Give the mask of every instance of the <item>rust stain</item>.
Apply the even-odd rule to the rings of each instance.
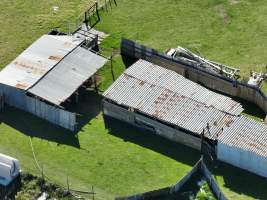
[[[144,81],[140,81],[139,85],[142,86],[146,83]]]
[[[233,121],[233,119],[229,116],[225,117],[225,119],[223,121],[223,122],[228,128],[230,125]]]
[[[44,66],[43,67],[41,63],[39,64],[38,64],[24,60],[18,61],[18,60],[13,63],[19,68],[23,68],[26,72],[36,74],[43,75],[47,71]]]
[[[28,87],[27,84],[23,83],[17,83],[15,87],[21,89],[26,89]]]
[[[124,75],[125,79],[128,80],[129,79],[129,75],[125,74]]]
[[[50,61],[51,60],[58,61],[62,60],[62,57],[60,56],[49,56]]]
[[[70,48],[72,45],[72,43],[68,42],[66,42],[63,44],[65,48]]]

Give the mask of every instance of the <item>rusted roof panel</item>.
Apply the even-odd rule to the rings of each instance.
[[[235,115],[239,115],[243,110],[241,105],[230,98],[212,92],[203,87],[188,80],[174,72],[158,66],[143,60],[139,60],[124,72],[107,91],[103,94],[105,98],[109,99],[119,104],[133,108],[144,114],[151,116],[168,123],[178,126],[195,133],[200,134],[205,127],[210,126],[206,132],[206,136],[214,140],[221,132],[221,128],[230,124],[236,117]]]
[[[244,150],[252,152],[261,156],[267,157],[267,125],[246,117],[245,116],[241,116],[241,117],[236,118],[234,122],[228,127],[224,128],[223,134],[219,135],[218,142],[221,143]]]
[[[78,47],[70,53],[42,78],[39,81],[39,82],[29,89],[28,92],[39,97],[48,101],[56,105],[60,105],[62,103],[74,93],[82,84],[99,70],[107,61],[107,59],[96,54],[82,47]]]
[[[48,35],[44,35],[36,41],[0,72],[0,83],[21,89],[26,90],[33,85],[44,75],[52,68],[63,58],[83,41],[72,36],[60,36]]]
[[[152,63],[142,60],[140,60],[137,62],[124,73],[130,76],[135,77],[145,82],[159,86],[177,93],[201,103],[205,104],[207,106],[211,106],[217,109],[230,114],[235,115],[239,115],[243,110],[242,106],[237,102],[226,96],[213,92],[198,84],[187,79],[173,71],[172,70],[168,70],[162,67],[155,65]]]

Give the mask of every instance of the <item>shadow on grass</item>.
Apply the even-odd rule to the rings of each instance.
[[[104,116],[105,124],[106,128],[108,129],[110,134],[120,138],[127,142],[131,142],[159,153],[171,158],[179,162],[192,166],[198,161],[200,157],[200,153],[193,149],[183,145],[176,143],[170,141],[160,136],[154,134],[150,131],[134,127],[134,126],[106,116]]]
[[[131,125],[109,117],[104,116],[105,124],[106,128],[108,129],[110,134],[123,139],[124,141],[131,142],[159,153],[169,157],[179,162],[192,166],[198,161],[200,157],[200,153],[193,149],[183,145],[176,143],[170,141],[157,135],[155,135],[150,131],[137,128]],[[267,199],[267,195],[266,191],[267,185],[267,179],[258,176],[248,172],[232,166],[225,163],[219,162],[216,166],[211,166],[211,163],[207,162],[206,163],[216,178],[218,176],[222,177],[225,183],[224,187],[236,193],[240,194],[244,194],[252,197],[256,199]]]
[[[248,115],[255,119],[260,120],[260,119],[264,119],[266,115],[264,111],[259,107],[255,104],[253,103],[240,98],[230,96],[232,99],[242,104],[242,105],[244,109],[243,113]]]
[[[54,125],[31,114],[20,110],[15,108],[6,106],[5,111],[1,113],[1,122],[6,124],[26,135],[31,137],[35,137],[46,140],[51,141],[58,143],[58,145],[63,144],[72,146],[78,148],[80,147],[79,141],[76,135],[70,131],[67,130]]]
[[[259,106],[252,102],[250,102],[244,99],[234,96],[232,96],[228,94],[212,89],[207,87],[201,83],[198,82],[198,84],[206,88],[207,89],[219,94],[221,94],[228,97],[232,98],[233,100],[238,102],[242,105],[243,109],[244,109],[243,114],[249,115],[252,118],[259,121],[262,119],[264,119],[266,115],[265,113]]]
[[[224,180],[224,186],[234,192],[240,194],[244,194],[250,196],[255,199],[260,199],[264,200],[267,199],[267,195],[266,191],[267,185],[267,179],[256,175],[251,173],[244,170],[240,170],[240,169],[230,165],[219,161],[217,167],[210,168],[216,180],[217,180],[217,176],[222,176]]]
[[[82,131],[83,131],[83,127],[87,124],[90,124],[90,121],[96,117],[101,111],[102,107],[101,109],[102,96],[94,91],[92,90],[83,90],[85,91],[80,91],[79,98],[79,102],[76,104],[70,104],[66,105],[69,111],[77,113],[77,124],[78,122],[77,132]]]
[[[101,109],[101,104],[102,96],[92,91],[87,90],[81,94],[79,103],[75,105],[71,105],[69,111],[77,113],[78,130],[74,133],[68,130],[52,124],[35,116],[31,114],[15,108],[11,107],[5,107],[5,111],[0,114],[0,121],[8,125],[26,135],[31,137],[35,137],[46,140],[58,143],[58,145],[62,144],[80,148],[80,144],[77,135],[78,131],[82,131],[83,126],[87,124],[100,113]]]

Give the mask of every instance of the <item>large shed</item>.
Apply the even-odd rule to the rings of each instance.
[[[23,52],[0,72],[0,91],[4,96],[4,103],[24,110],[65,128],[74,131],[76,126],[76,114],[66,110],[63,105],[69,98],[103,66],[108,60],[83,47],[84,39],[79,38],[72,35],[54,35],[46,34],[41,37]]]
[[[153,130],[157,134],[161,135],[169,139],[189,146],[200,150],[201,143],[200,136],[204,128],[206,137],[211,140],[216,140],[221,133],[223,127],[228,126],[243,110],[242,106],[237,102],[228,97],[213,92],[183,77],[175,72],[159,66],[144,60],[139,60],[125,71],[103,95],[104,97],[103,105],[104,109],[104,114],[127,122],[134,125]]]
[[[248,118],[243,116],[237,118],[229,127],[225,127],[223,134],[220,135],[218,139],[217,154],[219,160],[223,161],[235,166],[249,171],[262,176],[267,177],[267,125]]]

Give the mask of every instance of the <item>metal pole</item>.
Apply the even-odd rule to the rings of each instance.
[[[107,13],[108,12],[107,1],[108,0],[105,0],[105,5]]]
[[[112,7],[111,0],[109,0],[110,7],[112,10]]]
[[[69,179],[67,174],[67,185],[68,193],[70,191],[69,186]]]
[[[93,78],[94,80],[95,92],[98,93],[97,82],[96,78],[96,74],[95,73]]]
[[[115,81],[115,78],[113,70],[113,51],[112,49],[112,53],[110,57],[111,69],[111,71],[113,82]]]

